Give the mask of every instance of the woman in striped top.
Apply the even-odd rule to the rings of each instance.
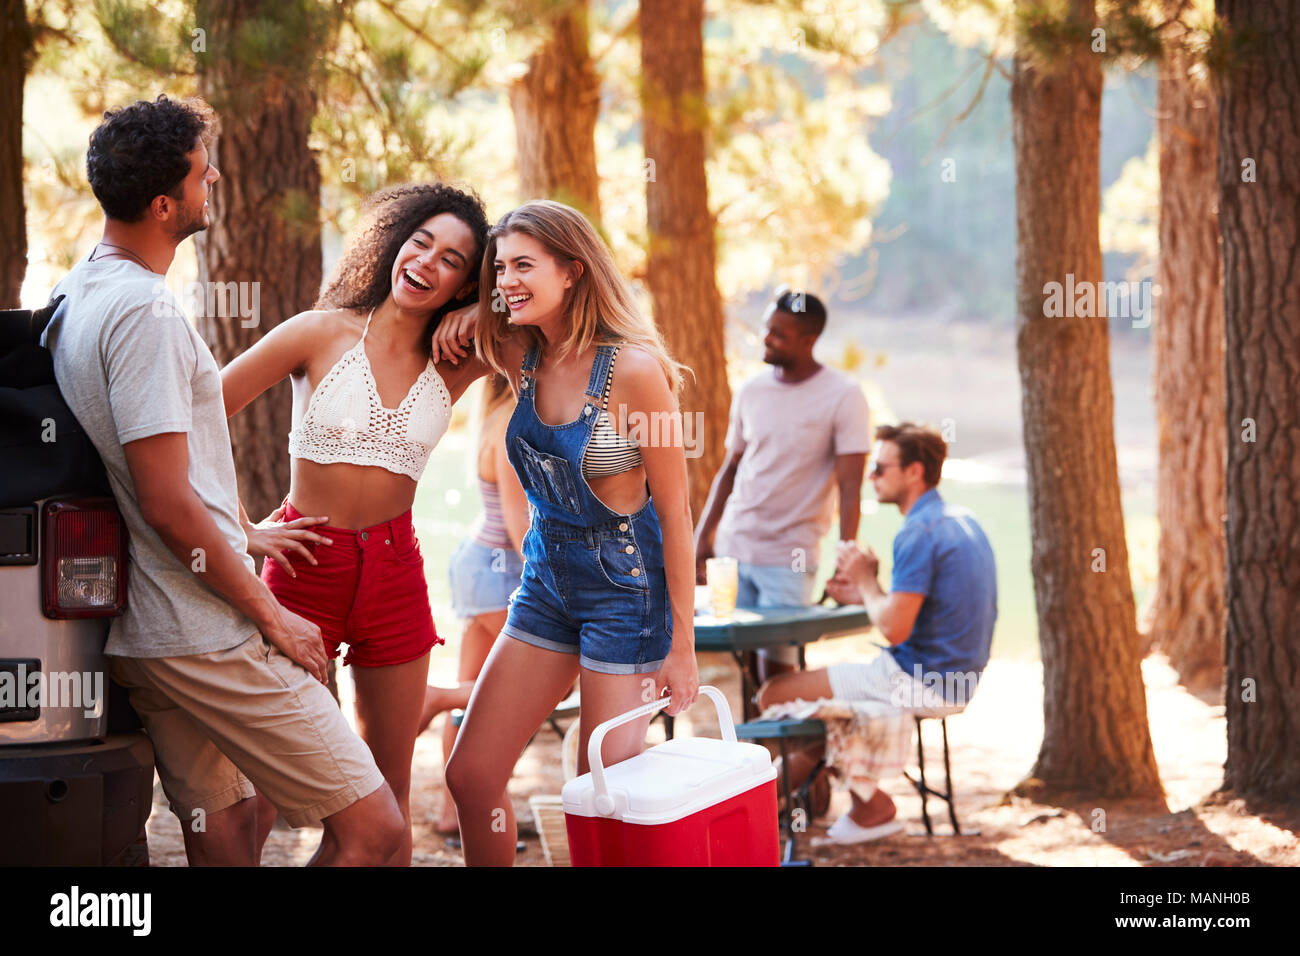
[[[453,608],[465,623],[460,649],[456,687],[427,686],[420,727],[422,733],[439,713],[467,707],[473,685],[506,618],[508,598],[519,584],[522,570],[520,545],[529,523],[528,503],[523,490],[506,456],[505,431],[515,405],[507,377],[496,373],[485,380],[475,464],[483,507],[470,531],[451,558],[449,570]],[[455,834],[458,828],[454,803],[445,790],[437,828],[440,833]],[[442,740],[444,764],[449,757],[458,731],[449,719],[444,722]]]

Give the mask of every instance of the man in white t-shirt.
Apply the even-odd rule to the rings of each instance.
[[[771,305],[765,318],[764,361],[773,368],[745,382],[734,396],[726,439],[727,457],[714,482],[696,533],[697,581],[704,584],[705,559],[716,555],[736,557],[740,568],[737,606],[753,608],[812,605],[820,547],[838,503],[840,540],[856,540],[865,460],[870,448],[869,408],[860,387],[853,379],[816,361],[812,353],[826,322],[826,308],[814,294],[784,291]],[[785,648],[758,654],[755,678],[760,683],[797,665],[797,650]]]
[[[324,684],[326,658],[319,627],[282,607],[256,573],[239,515],[235,474],[218,367],[205,343],[162,282],[180,242],[208,226],[210,191],[220,175],[208,159],[213,117],[205,104],[160,98],[110,111],[90,139],[87,176],[106,217],[102,240],[55,288],[65,299],[45,333],[60,391],[102,459],[129,534],[127,607],[112,624],[105,651],[113,679],[126,688],[152,742],[162,786],[181,824],[190,865],[256,865],[274,817],[263,797],[293,826],[324,826],[317,864],[383,864],[400,846],[405,825],[395,799],[364,742],[350,729]]]

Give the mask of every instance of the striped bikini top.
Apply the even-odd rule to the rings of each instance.
[[[345,463],[379,467],[418,481],[434,448],[446,430],[451,417],[451,396],[431,359],[397,408],[383,407],[365,347],[365,339],[374,310],[370,310],[361,339],[342,356],[319,383],[297,428],[289,433],[289,456],[322,464]]]
[[[619,434],[610,421],[607,409],[615,361],[620,346],[614,346],[604,384],[602,405],[592,429],[592,434],[584,455],[582,470],[584,476],[588,478],[615,475],[631,470],[641,464],[641,455],[638,443]]]

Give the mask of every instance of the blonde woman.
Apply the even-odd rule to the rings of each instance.
[[[496,372],[488,377],[484,388],[476,455],[476,474],[483,506],[470,532],[450,558],[449,574],[453,608],[465,622],[460,647],[456,687],[427,686],[419,730],[423,731],[440,713],[466,707],[474,684],[494,642],[506,621],[509,597],[520,583],[522,571],[521,543],[529,522],[528,503],[524,491],[507,458],[505,436],[514,405],[508,378]],[[457,833],[455,805],[446,791],[436,829],[441,833]],[[457,727],[448,719],[443,727],[442,744],[445,765],[457,737]]]
[[[506,787],[515,763],[531,735],[578,677],[581,695],[579,772],[586,772],[587,742],[595,725],[670,692],[673,716],[691,705],[699,692],[693,629],[694,555],[685,458],[676,393],[683,367],[670,358],[653,324],[639,313],[601,238],[581,214],[559,203],[534,200],[505,215],[490,233],[483,264],[476,326],[459,319],[435,333],[434,354],[460,356],[469,335],[477,335],[477,354],[466,362],[507,375],[518,400],[506,431],[508,454],[533,512],[523,543],[524,577],[511,602],[507,619],[476,684],[445,775],[457,809],[466,864],[512,864],[517,831]],[[606,737],[602,757],[610,765],[641,752],[649,716],[619,728]],[[628,423],[669,422],[667,434],[648,435]]]

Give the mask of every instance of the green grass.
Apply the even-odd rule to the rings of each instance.
[[[977,517],[992,545],[997,563],[999,598],[993,649],[995,658],[1038,659],[1037,623],[1030,563],[1031,547],[1026,489],[1021,486],[947,481],[940,486],[945,500],[968,507]],[[451,609],[447,572],[450,555],[468,530],[479,508],[479,496],[467,464],[468,430],[460,429],[448,434],[434,452],[417,493],[413,517],[424,556],[431,600],[439,632],[453,647],[459,642],[460,626]],[[1152,495],[1126,492],[1124,498],[1131,575],[1138,607],[1142,606],[1154,584],[1157,529]],[[886,588],[892,563],[892,540],[903,520],[895,506],[877,507],[868,486],[858,540],[869,543],[881,558],[881,579]],[[835,536],[832,532],[823,543],[817,592],[834,567]]]

